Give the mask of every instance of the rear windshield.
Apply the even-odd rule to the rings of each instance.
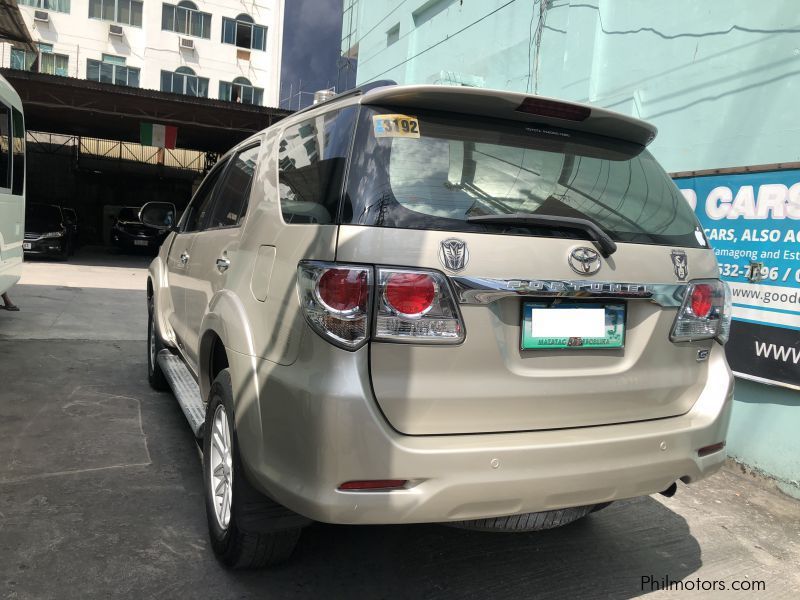
[[[516,213],[589,219],[619,242],[702,247],[706,244],[693,211],[655,159],[642,146],[608,138],[520,122],[487,120],[466,116],[362,106],[348,180],[342,223],[399,228],[560,237],[587,239],[586,232],[561,226],[528,226],[517,223],[489,224],[467,222],[468,217]]]

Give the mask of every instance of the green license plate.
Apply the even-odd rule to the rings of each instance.
[[[523,302],[522,334],[522,349],[611,349],[624,347],[625,321],[625,303],[615,304],[564,302],[554,304],[539,302]]]

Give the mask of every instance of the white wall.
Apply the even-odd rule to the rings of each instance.
[[[72,0],[70,14],[49,11],[50,23],[33,22],[34,8],[20,5],[20,10],[34,41],[52,44],[55,53],[69,56],[69,76],[86,79],[86,59],[100,59],[103,53],[124,56],[128,66],[140,68],[140,87],[159,90],[161,69],[172,71],[181,66],[191,67],[199,77],[209,78],[209,98],[218,98],[220,81],[230,81],[239,76],[248,78],[255,87],[264,88],[264,106],[278,106],[283,22],[283,0],[192,0],[200,11],[211,14],[211,39],[186,36],[194,41],[195,50],[179,50],[180,34],[161,30],[162,1],[144,0],[142,28],[124,25],[124,36],[120,38],[108,34],[110,22],[89,18],[89,0]],[[257,24],[267,27],[267,51],[250,50],[250,60],[237,60],[237,46],[221,43],[222,31],[222,17],[234,17],[242,13],[249,14]],[[0,51],[0,65],[10,67],[10,45],[3,42]],[[177,4],[177,0],[171,0],[169,4]]]

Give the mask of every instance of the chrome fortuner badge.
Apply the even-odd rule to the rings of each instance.
[[[680,250],[672,250],[671,257],[675,275],[679,281],[685,281],[688,276],[688,261],[686,253]]]
[[[586,247],[579,247],[573,249],[570,253],[568,259],[569,266],[577,273],[583,275],[592,275],[598,272],[602,265],[599,253],[593,249]]]
[[[442,265],[447,269],[451,271],[456,272],[463,270],[466,266],[469,260],[469,253],[466,243],[462,240],[454,238],[449,238],[440,243],[439,259]]]

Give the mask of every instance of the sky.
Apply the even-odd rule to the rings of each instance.
[[[296,109],[309,105],[313,100],[313,92],[335,85],[337,77],[337,64],[340,54],[343,0],[285,0],[285,8],[280,97],[280,107]],[[298,90],[304,92],[298,96]]]

